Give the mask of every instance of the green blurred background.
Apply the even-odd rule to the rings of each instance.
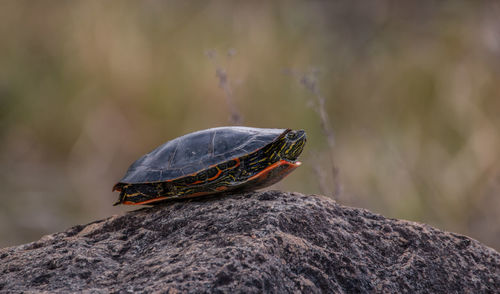
[[[494,2],[454,1],[275,1],[0,1],[0,246],[9,246],[35,240],[46,234],[129,210],[134,208],[110,206],[118,196],[110,190],[134,160],[167,140],[192,131],[230,124],[230,108],[215,72],[224,68],[233,94],[231,100],[247,126],[306,129],[309,141],[301,158],[305,165],[272,188],[309,193],[334,195],[336,181],[341,185],[336,200],[342,204],[366,208],[389,217],[413,220],[471,236],[499,250],[500,240],[500,4]],[[335,145],[331,146],[322,131],[320,118],[313,104],[318,95],[325,98],[324,109],[335,137]],[[308,75],[307,81],[315,81],[319,93],[315,94],[301,78],[302,73]],[[338,169],[338,178],[334,181],[333,165]]]

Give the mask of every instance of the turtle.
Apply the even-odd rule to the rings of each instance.
[[[113,187],[113,191],[120,191],[119,199],[114,205],[123,204],[128,205],[151,204],[158,204],[165,200],[191,198],[220,193],[252,191],[269,186],[281,180],[301,164],[297,159],[302,152],[306,141],[306,134],[304,130],[258,128],[234,126],[207,129],[190,133],[167,142],[140,158],[131,165],[123,178]]]

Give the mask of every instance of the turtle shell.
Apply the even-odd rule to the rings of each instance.
[[[149,153],[143,156],[131,165],[126,174],[119,182],[129,184],[148,183],[168,181],[186,176],[231,159],[238,158],[258,150],[269,144],[288,131],[287,129],[268,129],[245,127],[220,127],[195,132],[182,136],[167,142]]]

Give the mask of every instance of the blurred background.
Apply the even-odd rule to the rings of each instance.
[[[272,188],[327,195],[346,205],[366,208],[389,217],[421,222],[470,236],[498,250],[500,243],[500,3],[492,1],[423,1],[402,3],[398,1],[95,1],[0,1],[0,247],[9,246],[36,240],[44,235],[136,208],[110,206],[119,196],[110,190],[133,161],[168,140],[196,130],[232,124],[236,116],[246,126],[306,129],[309,142],[301,158],[303,166]]]

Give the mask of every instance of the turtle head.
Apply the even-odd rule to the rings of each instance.
[[[280,152],[281,158],[292,161],[295,161],[302,152],[306,141],[306,134],[304,130],[290,130],[285,133],[284,140],[284,146],[282,147]]]

